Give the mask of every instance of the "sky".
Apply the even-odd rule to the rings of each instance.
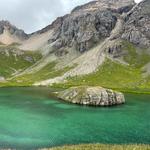
[[[56,17],[62,16],[70,12],[73,8],[77,6],[88,2],[92,0],[0,0],[0,20],[7,20],[9,21],[14,25],[21,29],[22,29],[27,33],[31,33],[40,29],[48,25],[53,21],[57,18]],[[136,2],[140,2],[142,0],[136,0]]]

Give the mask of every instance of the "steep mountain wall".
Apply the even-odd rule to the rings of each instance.
[[[138,46],[149,47],[150,47],[150,0],[145,0],[142,2],[130,13],[128,15],[126,18],[124,28],[124,32],[122,36],[122,38],[131,42]]]

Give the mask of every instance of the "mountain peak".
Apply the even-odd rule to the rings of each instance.
[[[10,23],[10,22],[6,20],[2,20],[1,22],[0,20],[0,42],[7,45],[14,43],[19,43],[23,40],[27,39],[28,37],[28,36],[23,30],[19,29],[15,26]]]
[[[127,7],[135,5],[135,4],[134,0],[94,0],[96,1],[92,1],[84,5],[76,7],[77,8],[73,9],[72,13],[75,13],[80,11],[81,12],[87,11],[100,10],[104,10],[109,9],[118,10],[122,8],[123,7]]]
[[[0,22],[0,26],[14,26],[12,25],[11,24],[8,20],[1,20]]]

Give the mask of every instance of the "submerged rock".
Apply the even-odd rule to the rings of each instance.
[[[108,106],[119,105],[125,103],[125,99],[123,94],[122,93],[100,87],[93,87],[85,86],[82,86],[78,87],[73,87],[66,90],[62,91],[57,94],[58,98],[59,98],[66,101],[76,104],[86,105],[93,106]]]

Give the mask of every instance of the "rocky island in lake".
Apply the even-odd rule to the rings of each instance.
[[[125,99],[123,94],[119,92],[118,92],[108,89],[103,88],[98,86],[94,87],[86,86],[81,86],[77,87],[72,87],[63,91],[59,92],[57,96],[61,99],[66,101],[69,102],[77,104],[93,106],[110,106],[123,104],[125,103]]]
[[[150,150],[150,0],[46,0],[13,0],[1,1],[0,10],[0,29],[0,149],[33,150],[99,150]],[[69,147],[66,145],[74,145]],[[17,27],[25,29],[23,30]]]

